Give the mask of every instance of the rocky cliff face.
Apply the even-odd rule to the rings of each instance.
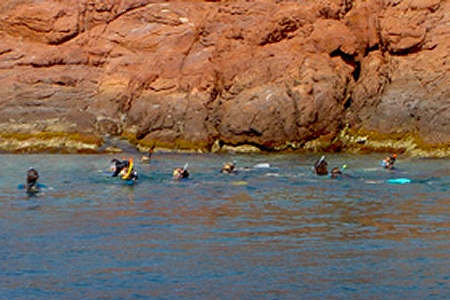
[[[144,149],[150,146],[180,149],[218,150],[222,147],[247,145],[266,150],[302,149],[322,151],[398,150],[423,155],[449,156],[450,149],[450,2],[445,0],[307,0],[211,1],[97,0],[3,0],[0,6],[0,148],[9,151],[102,151],[107,137],[121,136]]]

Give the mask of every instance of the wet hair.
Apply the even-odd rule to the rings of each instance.
[[[316,161],[314,165],[314,169],[317,175],[327,175],[328,173],[327,166],[328,164],[325,159],[325,156],[323,156],[318,160]]]
[[[33,168],[31,168],[27,171],[26,184],[27,191],[31,191],[36,185],[39,177],[38,171]]]
[[[339,174],[340,175],[342,175],[343,174],[341,170],[337,167],[336,167],[332,169],[331,172],[331,177],[333,178],[337,178]]]
[[[126,161],[120,161],[117,159],[113,159],[112,158],[111,163],[114,163],[115,167],[114,174],[113,172],[112,177],[116,177],[123,169],[129,166],[129,162],[125,160]]]
[[[27,172],[27,182],[32,182],[37,181],[38,177],[39,179],[39,175],[37,171],[37,170],[33,169],[35,168],[30,168]]]

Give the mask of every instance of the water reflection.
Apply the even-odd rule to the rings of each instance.
[[[372,167],[377,164],[377,157],[335,157],[336,161],[345,160],[349,166],[359,166],[348,171],[354,178],[347,180],[334,180],[317,177],[311,174],[307,156],[235,156],[239,166],[250,166],[270,160],[271,168],[246,170],[234,176],[219,174],[217,168],[230,157],[207,155],[155,155],[151,166],[139,166],[144,180],[134,186],[123,185],[99,172],[110,159],[106,156],[50,156],[44,158],[54,164],[38,165],[41,159],[31,156],[8,156],[10,177],[0,181],[0,255],[2,294],[5,298],[125,298],[297,298],[299,294],[307,298],[360,298],[362,294],[384,299],[387,294],[407,298],[441,298],[448,294],[449,230],[449,161],[416,161],[414,168],[398,163],[403,175],[414,179],[413,184],[393,186],[385,182],[393,175]],[[15,174],[13,170],[27,167],[31,160],[40,168],[43,182],[52,188],[31,200],[15,189],[23,174]],[[174,182],[171,178],[172,167],[190,161],[192,179],[184,182]],[[67,170],[91,170],[86,176],[68,178]]]

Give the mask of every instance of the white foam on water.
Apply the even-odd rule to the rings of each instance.
[[[384,181],[376,180],[368,180],[364,181],[365,183],[370,184],[379,184],[383,182]]]
[[[255,165],[254,164],[254,168],[270,168],[270,164],[268,163],[259,163]]]
[[[265,176],[274,177],[278,177],[281,175],[277,173],[266,173]]]

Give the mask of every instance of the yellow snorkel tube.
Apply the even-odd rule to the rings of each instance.
[[[127,180],[130,179],[130,176],[132,172],[134,165],[133,160],[131,157],[129,160],[129,166],[127,172],[121,177],[123,180]]]

